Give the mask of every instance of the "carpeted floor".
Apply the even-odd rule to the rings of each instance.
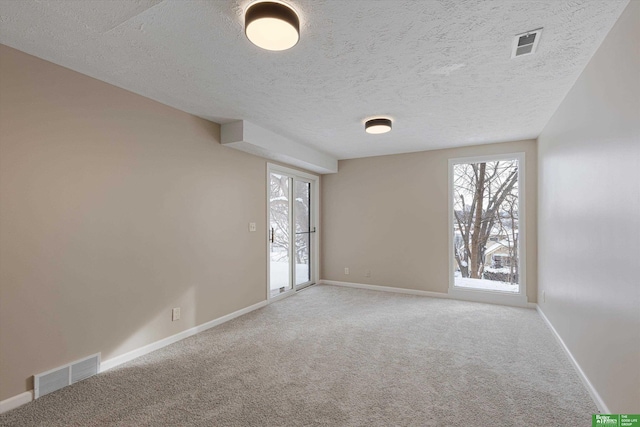
[[[0,416],[0,426],[474,426],[591,426],[591,414],[598,412],[569,362],[539,315],[533,310],[320,285],[310,289],[47,396]]]

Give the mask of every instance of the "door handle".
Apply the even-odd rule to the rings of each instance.
[[[274,243],[274,229],[272,226],[271,230],[271,234],[270,239],[271,243]]]
[[[313,229],[309,231],[301,232],[297,232],[294,234],[305,234],[316,233],[316,227],[313,227]]]

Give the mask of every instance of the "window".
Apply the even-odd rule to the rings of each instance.
[[[524,167],[524,153],[500,156],[454,159],[449,160],[450,201],[449,212],[451,228],[450,251],[450,292],[470,291],[519,296],[526,298],[524,282],[524,199],[523,195]]]

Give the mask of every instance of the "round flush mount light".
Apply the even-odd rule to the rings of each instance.
[[[250,41],[257,46],[267,50],[276,51],[280,51],[288,49],[296,45],[299,39],[299,19],[295,11],[285,4],[274,2],[258,2],[249,6],[245,13],[245,34]]]
[[[375,118],[369,120],[365,122],[365,131],[370,134],[380,134],[389,132],[392,128],[392,120],[385,118]]]

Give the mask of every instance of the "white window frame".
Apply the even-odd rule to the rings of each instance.
[[[266,288],[267,302],[270,303],[292,295],[302,290],[319,282],[319,277],[320,257],[319,253],[320,247],[320,208],[319,204],[320,182],[320,176],[311,174],[277,164],[267,163],[266,178],[266,221],[267,227],[266,240],[266,251],[267,257],[266,261],[267,273]],[[311,210],[310,227],[315,229],[315,236],[312,240],[310,263],[312,284],[296,289],[295,278],[295,274],[294,276],[292,289],[278,295],[272,297],[270,289],[270,241],[269,237],[270,223],[270,206],[269,197],[270,191],[271,173],[276,173],[310,182],[311,186],[311,200],[312,206]],[[290,196],[290,213],[293,213],[291,208],[292,201]],[[292,259],[291,254],[293,248],[290,248],[290,259]]]
[[[528,307],[526,279],[527,275],[526,260],[527,256],[526,251],[526,163],[526,157],[524,152],[457,158],[448,159],[448,191],[449,261],[449,283],[448,294],[457,299],[481,302]],[[454,246],[454,231],[453,210],[454,194],[453,171],[455,165],[460,164],[512,160],[518,160],[518,198],[519,208],[518,212],[519,220],[518,228],[519,234],[518,243],[519,265],[519,293],[502,291],[473,289],[455,286],[454,271],[455,267]]]

